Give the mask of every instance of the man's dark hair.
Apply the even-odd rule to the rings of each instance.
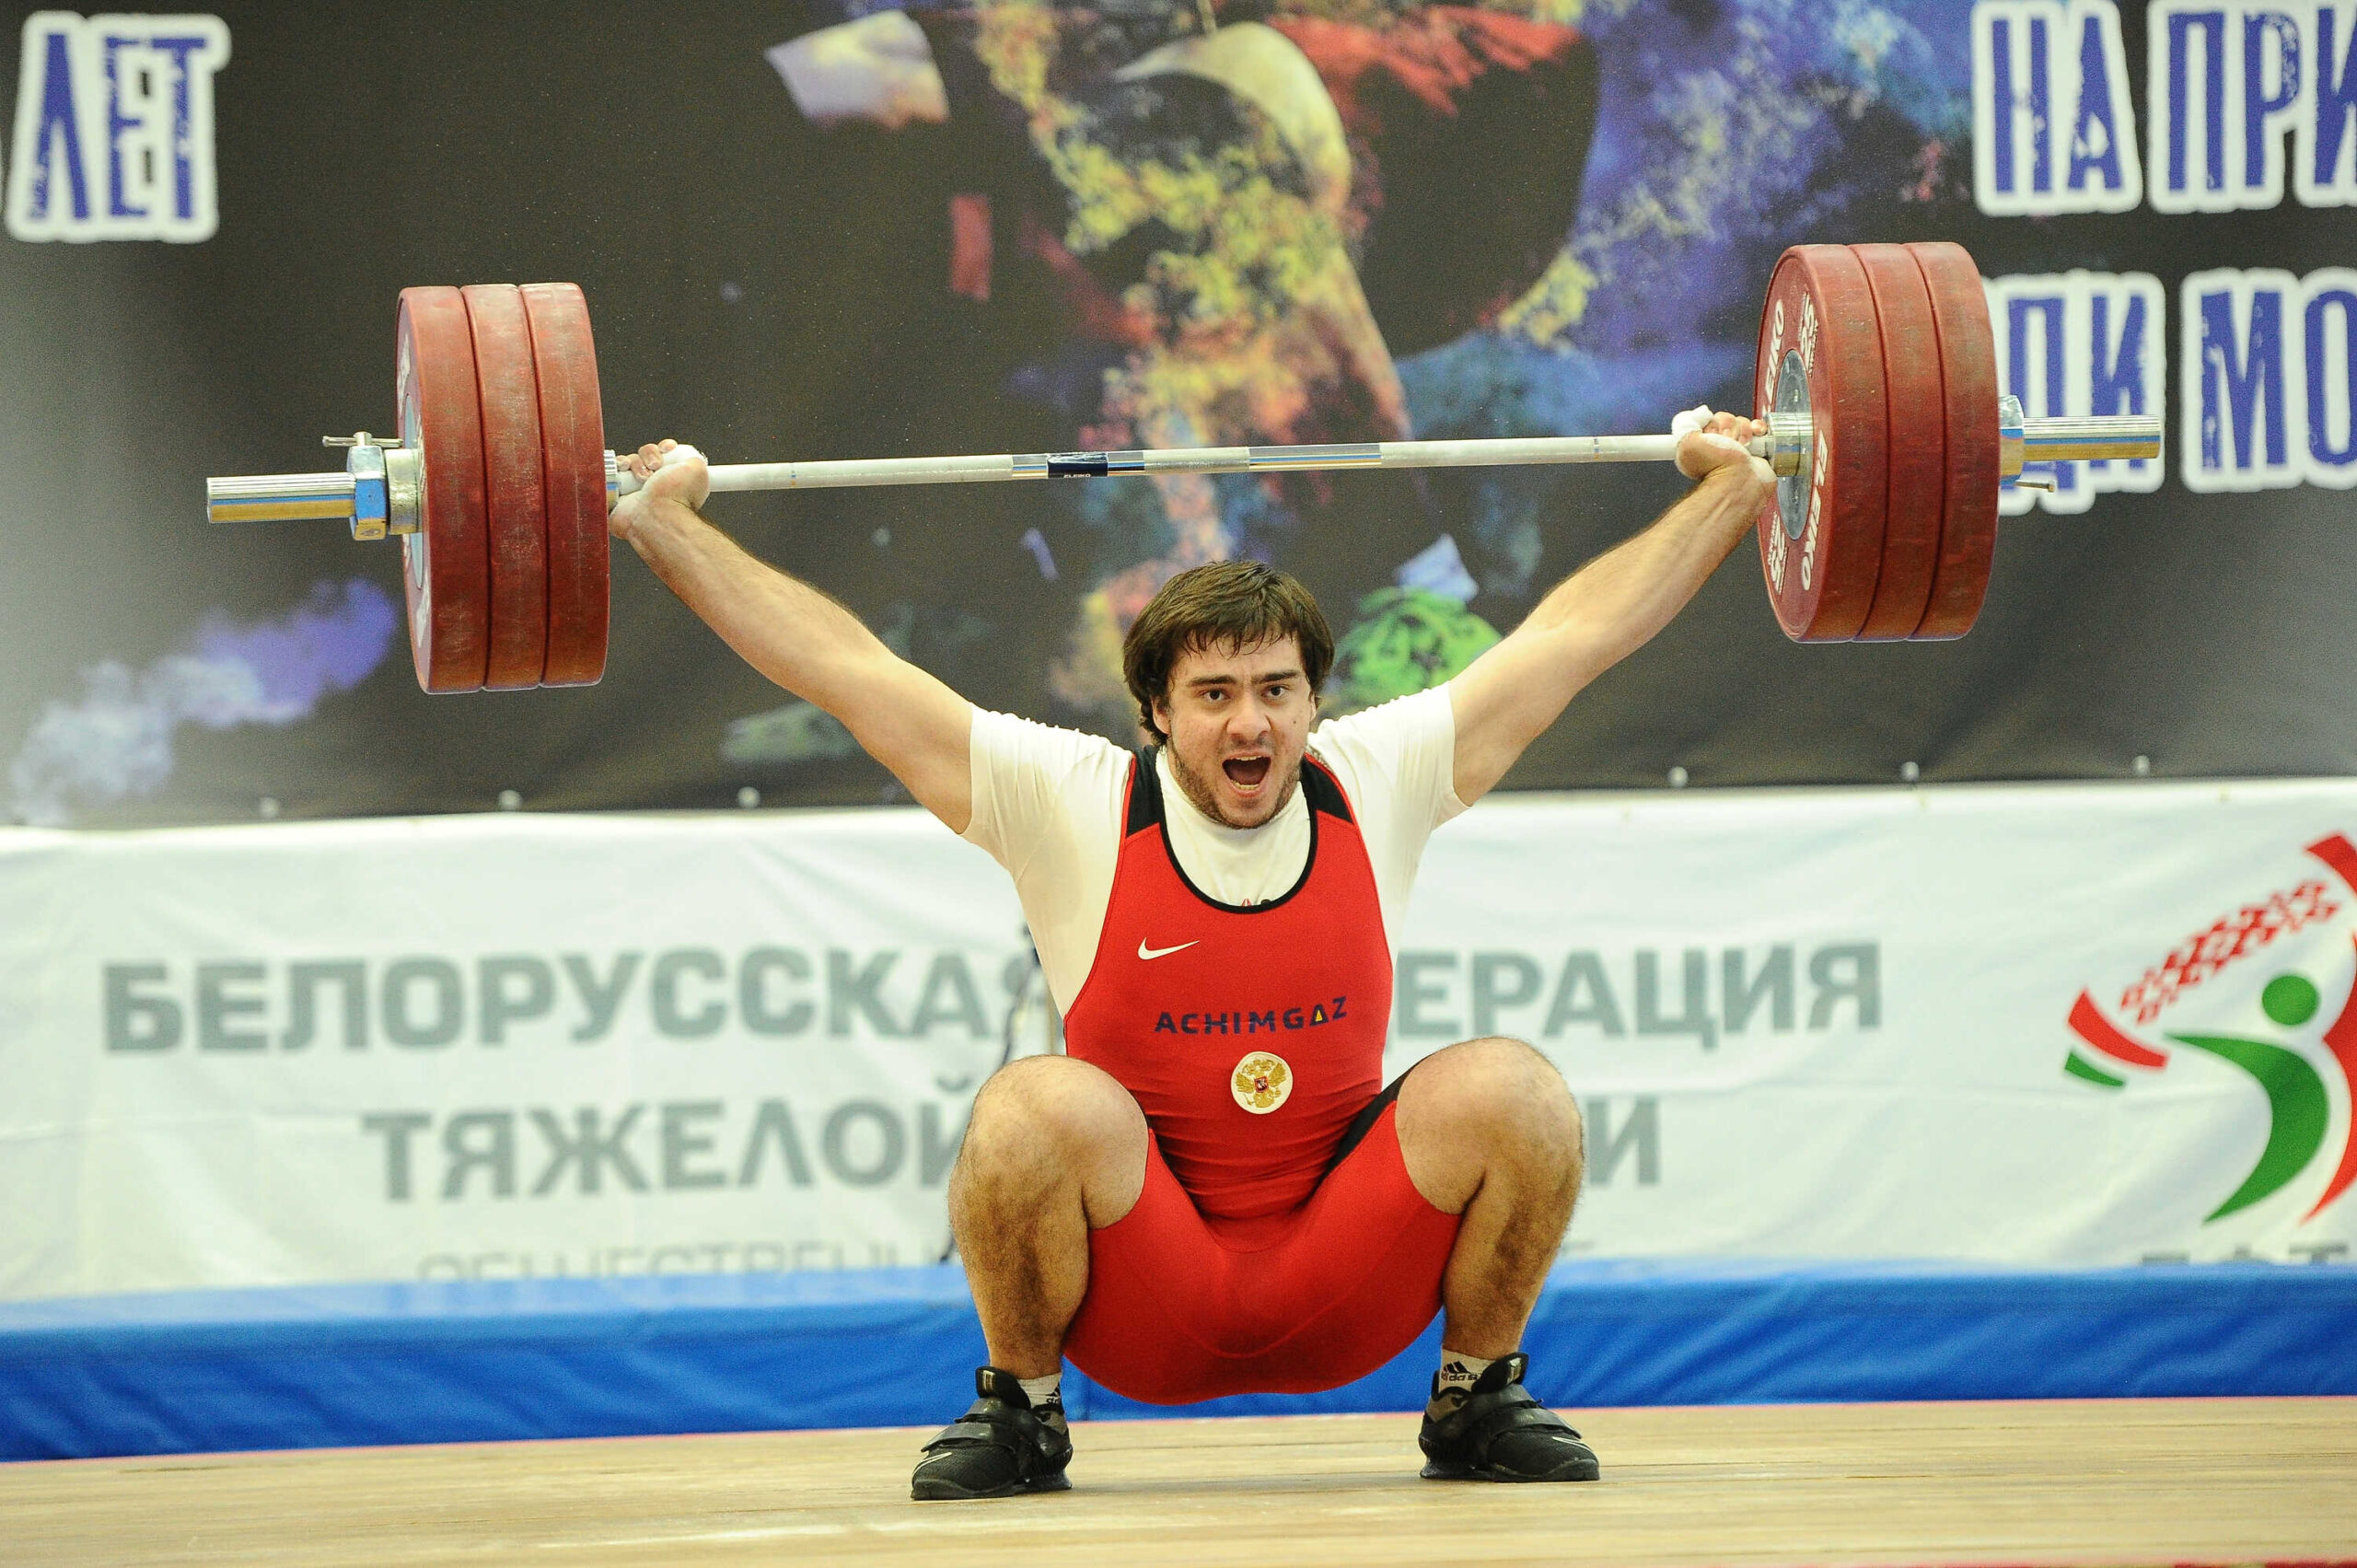
[[[1123,644],[1123,671],[1129,690],[1138,703],[1143,726],[1161,741],[1169,739],[1154,718],[1155,703],[1167,701],[1171,673],[1183,655],[1212,649],[1249,648],[1291,636],[1302,656],[1304,678],[1313,696],[1319,691],[1334,659],[1334,638],[1325,616],[1307,589],[1288,574],[1255,561],[1230,561],[1194,567],[1167,580],[1132,623]]]

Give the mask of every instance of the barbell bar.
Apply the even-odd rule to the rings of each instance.
[[[1796,641],[1941,640],[1968,631],[1985,593],[2001,488],[2038,482],[2025,470],[2059,461],[2152,459],[2160,454],[2163,421],[2155,415],[2025,418],[2017,400],[1998,395],[1992,335],[1977,266],[1954,244],[1795,246],[1780,258],[1762,312],[1755,412],[1770,428],[1747,444],[1779,481],[1758,525],[1763,572],[1783,631]],[[605,447],[586,302],[574,285],[404,289],[397,319],[399,436],[325,436],[346,452],[343,471],[208,479],[210,522],[343,521],[356,539],[403,542],[413,660],[429,692],[593,683],[603,670],[607,630],[608,510],[640,485],[619,454]],[[714,493],[1058,479],[1675,460],[1676,436],[1632,435],[1226,447],[710,465]]]
[[[1670,434],[1254,446],[749,463],[708,463],[714,494],[1069,478],[1674,461],[1678,437]],[[347,470],[207,479],[207,520],[216,524],[271,521],[341,521],[352,526],[357,540],[413,532],[417,526],[416,447],[384,444],[364,430],[352,436],[323,436],[323,445],[351,448]],[[2012,454],[2006,478],[2051,461],[2125,459],[2157,456],[2162,420],[2137,416],[2024,418],[2016,399],[2001,398],[2000,420]],[[1807,419],[1771,414],[1771,424],[1787,426],[1745,444],[1782,478],[1805,473]],[[607,451],[610,504],[641,488],[615,452]],[[390,502],[386,494],[388,469],[404,481]]]

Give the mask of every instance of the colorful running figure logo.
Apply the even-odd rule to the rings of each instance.
[[[2237,912],[2189,939],[2123,993],[2118,1010],[2131,1025],[2149,1024],[2188,991],[2284,936],[2333,916],[2357,890],[2357,846],[2336,833],[2305,847],[2337,877],[2340,886],[2317,878]],[[2257,1162],[2243,1181],[2203,1220],[2206,1225],[2257,1204],[2290,1184],[2319,1156],[2331,1122],[2331,1099],[2324,1078],[2306,1055],[2282,1043],[2236,1034],[2170,1032],[2163,1040],[2216,1057],[2246,1072],[2264,1093],[2270,1111],[2270,1132]],[[2311,975],[2288,967],[2269,979],[2259,993],[2258,1010],[2277,1029],[2314,1039],[2341,1076],[2343,1104],[2357,1104],[2357,978],[2317,1035],[2312,1033],[2324,1012],[2324,994]],[[2069,1015],[2068,1025],[2088,1050],[2071,1049],[2062,1066],[2066,1073],[2103,1090],[2120,1090],[2131,1081],[2122,1072],[2158,1073],[2172,1060],[2165,1049],[2132,1037],[2082,991]],[[2313,1219],[2357,1182],[2357,1139],[2344,1124],[2335,1169],[2322,1194],[2299,1223]]]

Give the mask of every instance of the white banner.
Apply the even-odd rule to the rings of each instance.
[[[1053,1034],[1011,890],[994,865],[917,811],[866,811],[697,818],[508,816],[109,834],[0,832],[0,1296],[340,1280],[833,1268],[934,1260],[947,1244],[942,1188],[973,1089],[1010,1052],[1047,1049]],[[1561,1064],[1587,1110],[1591,1179],[1567,1249],[1574,1253],[1945,1257],[2070,1265],[2187,1258],[2345,1259],[2357,1232],[2349,1079],[2357,1063],[2357,784],[2325,782],[1498,797],[1440,832],[1429,850],[1399,958],[1391,1068],[1477,1033],[1527,1038]]]

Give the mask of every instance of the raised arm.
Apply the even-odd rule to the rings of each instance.
[[[759,672],[832,715],[926,807],[955,831],[963,833],[971,817],[970,751],[973,706],[935,677],[896,655],[845,608],[828,595],[753,558],[697,513],[711,486],[705,464],[692,454],[664,462],[675,442],[644,447],[629,460],[647,484],[618,504],[610,519],[614,537],[629,543],[672,591]]]
[[[1747,453],[1739,443],[1765,430],[1759,422],[1721,412],[1681,440],[1677,461],[1699,484],[1646,529],[1597,558],[1555,587],[1520,625],[1449,683],[1456,727],[1453,783],[1458,798],[1469,805],[1490,790],[1584,686],[1665,627],[1751,528],[1774,481],[1767,463]]]

